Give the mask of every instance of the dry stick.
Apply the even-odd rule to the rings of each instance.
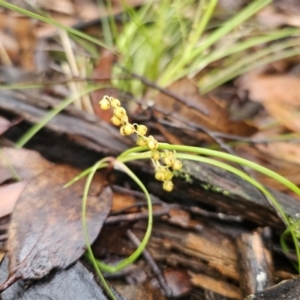
[[[190,212],[194,214],[210,218],[217,219],[224,221],[233,222],[242,222],[243,218],[239,216],[207,211],[195,206],[191,206],[176,204],[168,204],[162,201],[159,197],[151,195],[151,200],[153,205],[160,205],[168,209],[168,211],[173,208],[177,208],[186,211]],[[124,193],[138,198],[145,199],[145,195],[141,192],[132,190],[122,187],[115,185],[112,186],[113,191]],[[110,216],[119,214],[129,209],[139,207],[143,207],[147,205],[145,202],[139,202],[111,213]]]
[[[246,143],[253,144],[265,144],[274,143],[282,141],[281,139],[267,140],[257,140],[249,138],[246,138],[242,136],[236,135],[215,131],[209,131],[213,136],[223,138],[235,140]],[[74,76],[71,78],[65,79],[52,82],[44,82],[43,84],[45,87],[62,84],[66,84],[71,82],[100,81],[102,82],[111,81],[112,77],[110,76],[105,78],[89,77],[84,78],[78,76]],[[178,120],[186,124],[186,126],[180,125],[176,125],[166,120],[160,120],[160,123],[174,128],[180,129],[184,129],[192,131],[202,130],[204,127],[184,121],[184,120],[173,117],[173,118]],[[193,107],[187,103],[180,97],[165,89],[158,87],[160,92],[173,98],[183,103],[189,107]],[[132,77],[128,76],[117,76],[113,79],[124,80],[132,80]],[[170,117],[170,113],[166,113],[165,111],[157,109],[153,107],[150,108]],[[300,142],[299,138],[289,140],[289,142],[293,142],[298,143]],[[151,86],[156,86],[155,84],[146,79],[147,83],[149,81]],[[134,100],[139,104],[143,104],[142,101]]]
[[[145,213],[136,213],[121,215],[115,216],[111,216],[106,219],[105,224],[113,224],[121,222],[127,222],[136,221],[144,219],[147,219],[149,216],[148,212],[143,212]],[[154,211],[152,215],[153,215],[153,217],[157,216],[161,216],[166,215],[169,213],[169,209],[167,208],[168,209],[163,209],[159,211]]]
[[[234,140],[241,142],[246,143],[253,145],[260,144],[268,144],[273,143],[282,142],[282,139],[279,138],[270,140],[258,139],[246,138],[242,136],[224,133],[216,131],[210,131],[211,134],[217,137],[229,139]],[[166,120],[160,120],[160,124],[166,125],[173,128],[178,129],[182,129],[197,132],[200,128],[200,131],[202,127],[199,128],[199,126],[195,124],[190,123],[183,120],[179,119],[180,122],[185,123],[185,125],[177,125]],[[300,142],[300,138],[295,138],[288,140],[288,142],[298,143]],[[163,111],[156,110],[159,111],[161,113],[165,114]],[[153,111],[157,109],[152,107]],[[178,118],[174,117],[173,118],[178,120]]]
[[[188,211],[194,214],[206,217],[220,220],[230,222],[239,222],[239,223],[243,221],[243,218],[240,216],[232,215],[228,215],[223,213],[217,212],[211,212],[207,211],[195,206],[184,206],[178,205],[178,207],[186,211]]]
[[[1,42],[0,40],[0,56],[1,60],[5,66],[12,66],[12,62],[5,48]]]
[[[143,202],[138,202],[134,204],[120,209],[112,212],[111,211],[110,216],[119,215],[127,211],[128,210],[133,209],[131,208],[146,207],[147,205],[147,203]],[[166,207],[167,206],[162,203],[158,203],[152,202],[152,204],[159,205]]]
[[[141,199],[146,199],[145,194],[141,192],[133,190],[116,185],[113,185],[112,188],[114,191],[122,193],[136,197],[140,198]],[[151,202],[156,204],[163,203],[163,201],[159,198],[157,196],[151,195],[150,194],[151,198]]]
[[[206,109],[207,108],[200,108],[189,103],[180,97],[168,90],[164,88],[163,88],[144,77],[131,72],[130,72],[124,68],[121,68],[125,71],[128,72],[134,77],[138,79],[147,86],[155,89],[162,93],[175,99],[179,102],[185,105],[189,108],[193,108],[206,115],[210,114],[209,113]],[[231,147],[226,144],[220,139],[218,135],[213,132],[209,130],[204,126],[200,125],[196,125],[196,127],[205,133],[209,136],[217,143],[218,143],[221,148],[222,149],[229,153],[233,155],[235,155],[234,151],[231,148]],[[249,175],[246,170],[243,166],[239,165],[239,169],[240,168],[248,175]]]
[[[128,73],[133,77],[139,80],[144,84],[147,86],[152,88],[166,95],[175,99],[179,102],[185,105],[190,108],[196,109],[203,114],[207,116],[209,113],[206,108],[202,107],[201,109],[199,106],[195,106],[189,103],[181,97],[177,95],[165,88],[163,88],[151,81],[144,77],[137,74],[131,72],[122,67],[120,68],[124,70],[124,71]]]
[[[149,87],[153,88],[175,99],[179,102],[185,105],[189,108],[193,108],[206,115],[210,114],[209,113],[206,109],[207,108],[200,108],[191,104],[179,97],[175,94],[164,88],[163,88],[144,77],[131,72],[130,73],[131,75],[136,78]],[[233,155],[235,155],[234,151],[217,136],[214,134],[204,126],[200,125],[196,126],[209,136],[217,143],[218,143],[221,148],[222,149],[229,153]],[[244,167],[244,166],[239,165],[237,166],[241,169],[248,175],[247,171]],[[124,68],[121,69],[125,70],[123,71],[130,72]]]
[[[2,224],[0,226],[0,231],[4,231],[8,230],[9,225],[9,221],[8,223]]]
[[[172,291],[168,286],[158,266],[152,257],[149,251],[145,248],[143,251],[143,256],[150,266],[152,270],[156,276],[164,292],[167,297],[172,297]],[[137,247],[139,247],[140,243],[140,242],[136,235],[129,229],[126,231],[127,235],[133,244]]]
[[[4,234],[0,235],[0,241],[3,241],[8,239],[8,234]]]
[[[74,76],[72,75],[78,76],[80,75],[78,69],[76,62],[76,61],[68,35],[64,30],[59,31],[60,35],[62,44],[65,51],[68,63],[69,64],[66,63],[62,64],[63,71],[67,74],[65,75]],[[74,95],[79,94],[78,89],[78,85],[75,84],[77,83],[71,82],[70,81],[69,86],[71,90]],[[82,109],[82,104],[80,100],[80,98],[76,98],[74,102],[75,107],[78,109]]]

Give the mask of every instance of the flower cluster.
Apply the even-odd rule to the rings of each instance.
[[[151,158],[156,170],[155,175],[156,179],[163,182],[163,189],[167,191],[172,191],[174,186],[172,180],[174,175],[172,170],[177,171],[182,168],[182,164],[176,157],[176,153],[169,151],[162,153],[158,150],[159,146],[159,142],[152,136],[145,137],[147,131],[147,127],[143,125],[135,124],[131,124],[128,120],[127,112],[121,105],[120,100],[105,95],[99,103],[101,110],[107,110],[113,107],[113,116],[110,121],[115,125],[120,127],[120,134],[124,136],[126,135],[130,135],[134,133],[137,135],[137,145],[142,147],[147,146],[151,152]],[[163,161],[163,166],[159,161]]]

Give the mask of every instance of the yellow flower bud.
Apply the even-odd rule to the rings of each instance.
[[[147,139],[143,137],[138,137],[137,141],[137,145],[141,147],[147,146]]]
[[[123,132],[124,130],[125,135],[129,135],[133,134],[135,130],[133,125],[129,123],[126,124],[122,126],[123,128]]]
[[[104,98],[99,102],[99,104],[101,109],[104,110],[108,110],[110,107],[110,103],[108,99]]]
[[[165,171],[162,169],[158,169],[155,174],[155,179],[160,181],[164,181],[165,179]]]
[[[129,122],[128,121],[128,116],[126,115],[122,117],[121,120],[122,124]]]
[[[172,181],[165,181],[163,184],[163,189],[169,192],[171,192],[173,190],[174,184],[173,185]]]
[[[121,125],[121,120],[117,117],[115,115],[111,118],[111,122],[115,125],[117,126]]]
[[[111,106],[114,108],[122,106],[121,105],[120,101],[118,99],[112,98],[111,99]]]
[[[139,135],[143,136],[145,135],[147,131],[147,127],[144,125],[138,125],[136,130]]]
[[[173,154],[169,154],[164,157],[164,162],[167,166],[172,167],[175,161],[175,158]]]
[[[114,109],[114,115],[120,119],[123,119],[121,118],[127,115],[126,110],[122,107],[118,107]]]
[[[175,170],[181,170],[182,169],[182,165],[181,161],[177,160],[176,159],[172,167],[174,171]]]
[[[169,181],[173,178],[174,174],[170,171],[168,169],[165,175],[165,180]]]
[[[160,152],[156,150],[155,150],[151,152],[151,158],[156,161],[160,159]]]
[[[154,137],[150,138],[149,136],[148,140],[147,145],[150,150],[157,150],[159,146],[159,145],[158,141],[153,138]]]

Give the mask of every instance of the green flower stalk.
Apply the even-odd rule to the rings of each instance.
[[[147,147],[151,152],[151,156],[152,162],[154,166],[155,172],[155,179],[164,182],[162,186],[165,191],[172,192],[174,185],[171,180],[174,175],[172,170],[177,171],[182,169],[182,165],[181,161],[176,158],[176,151],[164,151],[163,153],[159,151],[160,143],[151,135],[147,137],[146,134],[148,130],[145,125],[133,124],[130,123],[127,114],[126,110],[121,106],[121,102],[117,99],[105,95],[99,103],[100,108],[103,110],[108,110],[113,107],[113,116],[110,121],[116,126],[120,126],[120,133],[122,136],[131,135],[135,133],[137,137],[136,141],[137,145],[143,147]],[[164,165],[161,164],[160,160],[162,160]]]

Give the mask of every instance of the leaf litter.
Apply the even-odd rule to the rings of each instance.
[[[169,96],[159,93],[155,99],[155,108],[161,111],[168,117],[170,116],[176,120],[177,124],[183,123],[192,128],[199,126],[212,130],[243,136],[248,136],[256,132],[256,128],[243,122],[238,122],[230,121],[227,111],[223,108],[210,97],[200,95],[199,90],[195,83],[186,77],[175,82],[166,88],[169,91],[186,100],[187,104],[181,103]],[[193,133],[194,138],[199,139],[202,133]],[[157,118],[164,118],[160,113],[156,113]],[[203,114],[201,110],[208,111],[207,115]]]
[[[7,246],[9,261],[9,278],[0,285],[0,291],[4,290],[14,282],[20,279],[36,279],[44,277],[53,269],[64,269],[80,258],[85,250],[85,243],[82,226],[82,193],[85,182],[84,178],[67,188],[62,187],[81,171],[67,165],[60,165],[50,164],[43,173],[34,165],[33,172],[21,172],[24,176],[39,174],[29,181],[20,196],[15,206],[11,219],[9,230]],[[86,219],[90,242],[94,241],[99,233],[105,220],[111,209],[112,201],[112,192],[101,175],[97,173],[91,185],[88,198]],[[21,166],[16,165],[16,169],[21,171]],[[27,158],[32,151],[27,151]],[[33,152],[33,157],[37,154]]]
[[[84,265],[79,260],[78,262],[66,270],[62,270],[61,272],[56,272],[55,276],[49,276],[49,277],[33,283],[28,286],[22,282],[17,282],[10,287],[1,294],[2,300],[13,300],[17,299],[28,300],[54,299],[75,300],[88,299],[107,300],[107,298],[97,283],[92,273],[86,269]],[[4,280],[8,274],[8,260],[6,256],[0,267],[0,280]]]

